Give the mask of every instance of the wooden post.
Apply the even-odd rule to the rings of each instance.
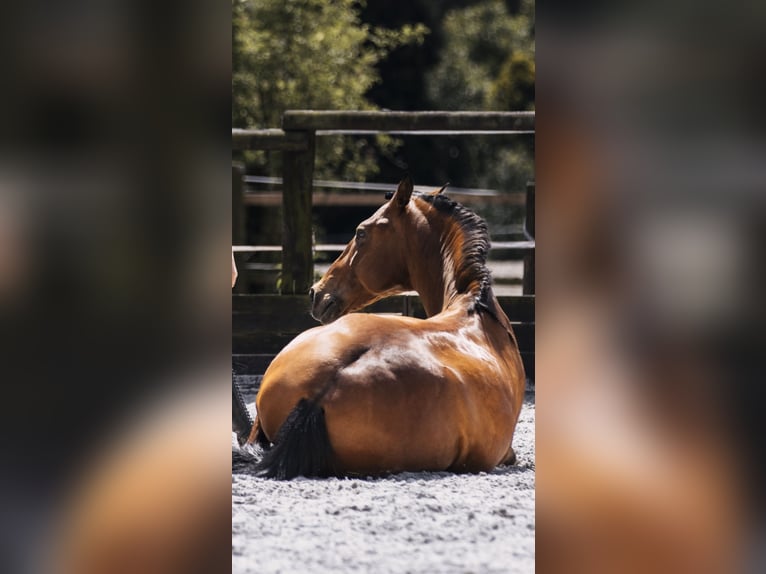
[[[290,137],[302,136],[306,143],[305,150],[284,150],[283,155],[283,198],[282,275],[280,291],[283,294],[306,294],[313,282],[312,223],[312,187],[314,167],[315,131],[296,131],[290,133]]]
[[[526,203],[525,228],[526,233],[529,238],[534,239],[535,235],[535,183],[531,182],[527,184]],[[523,294],[530,295],[535,293],[535,251],[524,256],[524,271],[522,287]]]
[[[535,238],[535,182],[528,182],[527,184],[526,203],[525,230],[530,238]]]
[[[244,166],[239,163],[232,163],[232,245],[238,245],[245,244],[245,223],[244,200]]]
[[[244,204],[244,166],[240,163],[232,163],[232,245],[240,245],[246,243],[246,226],[245,222],[246,214]],[[244,293],[248,291],[247,280],[241,255],[235,255],[235,261],[239,272],[239,276],[236,284],[232,291],[235,293]]]

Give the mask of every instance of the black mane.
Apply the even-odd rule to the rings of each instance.
[[[459,226],[463,233],[463,239],[462,262],[460,268],[456,270],[457,282],[456,287],[459,293],[466,292],[473,281],[478,281],[480,288],[476,300],[477,305],[488,311],[489,297],[491,282],[491,274],[485,263],[490,247],[490,241],[488,229],[484,220],[474,212],[457,202],[442,194],[435,195],[416,192],[412,195],[431,205],[438,211],[452,218]]]

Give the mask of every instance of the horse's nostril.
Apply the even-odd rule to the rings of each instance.
[[[309,291],[309,293],[310,301],[313,303],[315,296],[315,291],[312,287]]]

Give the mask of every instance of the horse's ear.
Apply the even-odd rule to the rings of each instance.
[[[446,188],[450,185],[450,182],[447,182],[440,188],[432,193],[432,195],[438,195],[444,192]]]
[[[408,204],[413,191],[413,182],[408,174],[399,184],[392,200],[395,204],[402,208]]]

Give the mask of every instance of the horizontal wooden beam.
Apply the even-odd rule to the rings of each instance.
[[[304,134],[287,132],[280,129],[262,129],[252,130],[232,129],[232,148],[239,151],[250,150],[279,151],[304,151],[308,149],[308,142]]]
[[[532,253],[535,249],[535,241],[499,241],[491,243],[491,249],[493,253],[503,251],[507,256],[512,258],[516,257],[519,258]],[[232,247],[234,252],[241,253],[278,252],[282,250],[281,246],[275,245],[236,245]],[[315,244],[313,248],[314,252],[319,252],[340,253],[346,248],[346,244]]]
[[[283,130],[325,130],[356,131],[360,130],[412,132],[423,131],[480,131],[527,132],[534,131],[535,121],[535,112],[464,112],[430,111],[405,112],[401,111],[328,111],[306,110],[289,110],[283,113],[282,124]]]
[[[382,133],[398,136],[448,136],[452,137],[484,135],[485,136],[507,136],[530,135],[534,134],[534,130],[530,129],[529,130],[509,129],[510,130],[452,129],[417,130],[407,129],[398,130],[390,129],[373,130],[371,129],[352,129],[348,130],[336,129],[330,129],[326,130],[318,130],[314,133],[319,137],[328,136],[373,136]]]
[[[379,206],[385,203],[384,195],[377,193],[332,193],[313,191],[313,206]],[[465,195],[458,193],[449,193],[449,198],[465,205],[520,206],[525,204],[524,195],[516,193],[507,193],[492,195]],[[244,205],[259,206],[282,206],[282,192],[245,192],[243,199]]]

